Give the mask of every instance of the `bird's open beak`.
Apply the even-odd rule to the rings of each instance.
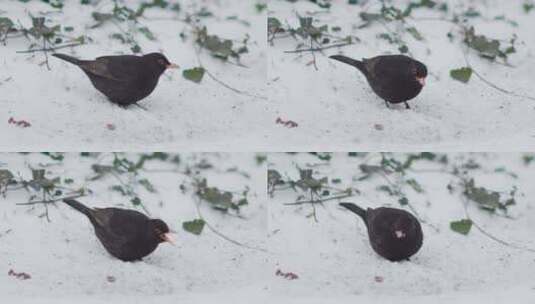
[[[168,69],[178,69],[179,67],[177,64],[171,63],[165,67]]]
[[[416,77],[416,80],[423,86],[425,86],[425,78],[423,77]]]
[[[175,243],[170,233],[166,233],[161,235],[160,234],[161,239],[165,242],[167,242],[173,245],[175,245]]]

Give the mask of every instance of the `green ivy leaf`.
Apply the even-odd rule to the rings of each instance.
[[[140,46],[136,44],[137,45],[135,45],[132,47],[131,48],[132,52],[135,53],[140,53],[141,51],[141,50]]]
[[[473,71],[472,70],[470,67],[462,67],[464,68],[454,69],[450,70],[450,76],[454,79],[464,83],[467,83],[471,77]]]
[[[283,31],[282,27],[282,23],[276,18],[272,17],[269,17],[268,20],[268,32],[272,34],[274,34],[278,32],[282,32]]]
[[[206,70],[202,67],[196,67],[191,69],[185,70],[183,72],[183,76],[184,78],[194,82],[196,83],[200,83],[203,78],[205,71]]]
[[[139,184],[141,184],[148,192],[155,193],[156,191],[155,187],[153,185],[148,179],[144,178],[144,179],[139,180]]]
[[[183,222],[182,226],[184,230],[191,233],[195,235],[200,235],[202,232],[205,225],[205,221],[202,219],[195,219],[195,220]]]
[[[260,3],[256,3],[258,4],[255,4],[255,6],[257,13],[261,13],[265,10],[267,10],[267,4]]]
[[[401,45],[398,49],[401,53],[406,54],[404,53],[408,53],[408,47],[405,45]]]
[[[398,200],[399,204],[403,206],[408,205],[409,202],[407,198],[405,197],[403,197]]]
[[[409,179],[405,182],[410,186],[418,193],[423,193],[424,191],[424,190],[418,182],[414,179]]]
[[[423,37],[418,30],[414,27],[410,27],[406,29],[408,33],[410,33],[416,40],[421,41],[424,39]]]
[[[472,225],[472,221],[469,219],[462,219],[462,220],[450,222],[450,228],[454,231],[461,234],[466,235],[468,234],[471,229]]]
[[[0,189],[7,186],[12,180],[13,180],[14,176],[9,170],[1,169],[0,172]]]
[[[535,4],[533,3],[532,3],[527,2],[523,4],[523,8],[526,14],[527,13],[528,13],[535,8]]]
[[[135,198],[131,199],[131,203],[135,206],[141,205],[141,199],[138,197],[133,197]]]
[[[156,38],[152,32],[150,31],[148,27],[140,27],[138,30],[148,39],[152,41],[156,40]]]
[[[4,17],[0,17],[0,36],[4,36],[6,32],[7,34],[11,28],[13,28],[14,25],[10,18]]]

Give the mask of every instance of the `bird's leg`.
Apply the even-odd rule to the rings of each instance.
[[[387,108],[390,108],[389,103],[386,99],[385,101],[385,104]]]
[[[409,105],[406,101],[404,102],[406,109],[410,109],[410,106]]]
[[[132,104],[146,111],[148,111],[148,109],[136,103]]]

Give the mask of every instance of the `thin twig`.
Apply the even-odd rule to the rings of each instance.
[[[286,206],[293,205],[312,204],[320,204],[327,201],[339,199],[342,199],[354,196],[353,194],[344,194],[346,195],[342,195],[330,197],[324,199],[320,199],[314,200],[314,199],[303,201],[299,201],[291,203],[286,203],[283,205],[288,205]]]
[[[139,197],[130,184],[127,184],[124,182],[122,180],[119,176],[117,172],[111,171],[110,170],[110,174],[117,179],[122,186],[127,189],[128,192],[136,197]],[[141,208],[143,209],[146,214],[150,216],[150,213],[143,203],[140,203]]]
[[[423,223],[434,229],[437,232],[441,231],[438,227],[430,223],[426,220],[422,218],[414,207],[411,203],[407,202],[406,204],[413,213],[418,220]],[[402,195],[404,195],[399,187],[395,184],[388,178],[384,172],[379,172],[379,174],[391,187],[395,188],[398,193]]]
[[[61,46],[44,48],[38,49],[34,49],[22,51],[18,51],[15,53],[25,53],[44,52],[48,52],[70,47],[74,47],[79,46],[84,44],[82,43],[73,43],[71,44],[63,45]]]
[[[41,200],[37,201],[32,201],[24,203],[16,203],[16,205],[33,205],[42,204],[46,205],[48,204],[52,204],[56,202],[61,201],[65,199],[75,199],[77,198],[86,196],[86,194],[81,193],[76,195],[63,197],[59,198],[51,199],[46,200],[46,199]]]
[[[47,42],[46,38],[43,37],[43,49],[45,50],[44,52],[45,58],[45,62],[46,66],[49,71],[51,70],[49,65],[48,54],[46,50],[47,48]],[[48,217],[48,208],[47,210],[47,219]]]
[[[305,49],[301,49],[290,51],[284,51],[284,53],[294,53],[311,52],[315,52],[333,48],[342,47],[350,45],[354,44],[353,43],[347,42],[348,43],[343,43],[332,45],[327,46],[323,47],[313,47]]]
[[[312,58],[313,56],[313,60],[312,62],[316,71],[318,71],[318,69],[316,61],[316,57],[315,52],[311,52]],[[311,48],[313,48],[313,43],[314,41],[311,37],[310,44]]]
[[[315,222],[317,223],[319,222],[317,217],[315,204],[313,203],[311,203],[312,211],[312,216]],[[313,198],[314,193],[311,189],[310,194],[310,202],[313,202],[314,200],[314,196]]]

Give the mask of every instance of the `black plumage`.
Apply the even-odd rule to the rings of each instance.
[[[381,256],[391,261],[397,261],[406,260],[420,249],[423,243],[423,233],[419,221],[410,213],[404,210],[393,208],[382,207],[374,209],[370,208],[365,210],[352,203],[340,203],[340,205],[359,215],[364,221],[368,231],[369,239],[371,245],[375,252]]]
[[[76,200],[70,199],[65,199],[64,202],[88,217],[94,228],[97,237],[108,252],[113,256],[123,261],[133,261],[140,260],[154,251],[161,242],[173,242],[168,234],[170,231],[166,223],[159,219],[151,219],[138,211],[115,208],[89,208]]]
[[[151,94],[157,85],[160,77],[167,68],[177,68],[178,66],[169,62],[165,56],[159,53],[153,53],[142,56],[129,55],[109,56],[100,57],[95,60],[80,60],[71,56],[55,53],[54,56],[78,66],[82,69],[89,78],[95,88],[106,96],[112,102],[122,106],[127,106],[136,103]]]
[[[388,108],[388,103],[405,103],[406,108],[410,108],[407,101],[412,99],[420,93],[425,83],[425,79],[427,76],[427,68],[423,63],[403,55],[391,55],[379,56],[368,59],[364,59],[361,61],[340,55],[329,56],[335,60],[348,64],[355,67],[364,74],[373,91],[384,100]]]

